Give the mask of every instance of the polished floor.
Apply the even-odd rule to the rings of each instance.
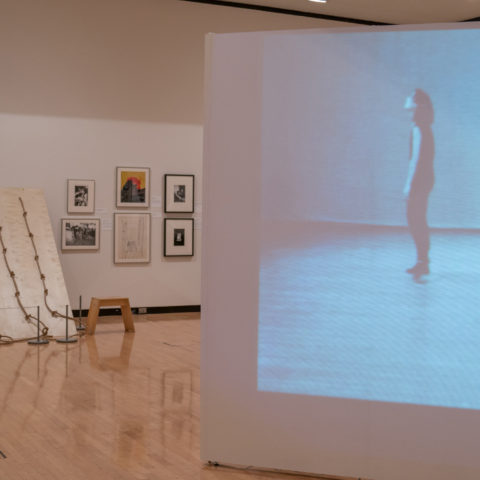
[[[53,342],[44,346],[31,346],[25,343],[0,346],[0,480],[192,480],[231,480],[304,479],[309,477],[205,465],[199,457],[200,331],[199,314],[135,316],[136,333],[125,333],[120,317],[101,317],[94,336],[82,337],[78,343],[64,345]]]

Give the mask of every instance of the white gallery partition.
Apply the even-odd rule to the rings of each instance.
[[[475,47],[480,41],[479,24],[411,26],[210,35],[207,39],[202,288],[202,457],[205,461],[383,480],[480,479],[480,321],[480,209],[479,180],[480,68]]]

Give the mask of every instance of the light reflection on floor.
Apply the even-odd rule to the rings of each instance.
[[[258,368],[258,389],[265,391],[480,409],[480,235],[476,233],[437,232],[432,234],[431,274],[415,282],[404,270],[415,261],[413,244],[406,230],[392,229],[339,228],[326,234],[319,224],[281,225],[271,233],[271,249],[262,253],[260,285]]]

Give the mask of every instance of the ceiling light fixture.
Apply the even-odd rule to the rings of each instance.
[[[315,3],[327,3],[327,0],[308,0]]]

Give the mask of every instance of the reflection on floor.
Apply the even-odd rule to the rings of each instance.
[[[63,345],[53,342],[44,346],[32,346],[22,343],[0,347],[0,449],[8,458],[0,457],[0,480],[163,480],[278,479],[291,477],[270,473],[254,473],[221,468],[205,467],[199,459],[199,381],[200,329],[199,314],[174,314],[170,315],[144,315],[135,317],[136,333],[124,333],[121,317],[101,317],[96,335],[81,338],[77,344]]]
[[[270,237],[272,248],[263,251],[261,268],[258,384],[259,390],[337,397],[480,409],[480,250],[480,234],[471,232],[437,231],[432,233],[431,274],[416,281],[404,271],[415,262],[414,247],[406,229],[309,224],[281,225]]]

